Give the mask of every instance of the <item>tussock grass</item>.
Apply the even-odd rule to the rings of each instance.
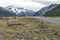
[[[38,28],[41,28],[41,22],[43,22],[44,25],[45,25],[45,27],[47,27],[47,31],[49,30],[50,31],[51,29],[59,30],[60,31],[60,25],[46,21],[43,21],[36,18],[34,18],[32,17],[30,18],[30,17],[3,17],[3,19],[0,19],[0,31],[4,31],[6,33],[6,36],[3,36],[6,37],[6,36],[9,36],[9,34],[10,32],[14,32],[14,33],[19,32],[20,34],[26,33],[28,30],[34,30]],[[36,37],[37,34],[38,34],[39,40],[40,40],[41,37],[43,37],[44,39],[45,40],[45,38],[49,38],[46,36],[46,34],[44,34],[45,31],[39,31],[39,33],[34,33],[32,36],[33,37],[32,40],[33,40],[34,37]],[[13,26],[8,26],[8,24],[7,24],[8,22],[21,22],[23,25],[15,25],[16,27]],[[10,38],[11,40],[15,40],[16,39],[16,37],[13,38],[12,39]],[[0,35],[1,37],[0,36],[1,40],[3,40],[3,37]],[[9,37],[5,38],[6,40],[9,40]],[[19,35],[23,37],[25,36]],[[4,19],[4,20],[3,20]],[[8,35],[7,34],[8,34]],[[15,35],[16,36],[16,35]],[[45,36],[46,36],[46,37]]]

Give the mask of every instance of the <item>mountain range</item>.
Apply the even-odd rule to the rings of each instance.
[[[23,7],[17,7],[12,5],[8,5],[10,6],[5,7],[6,9],[11,11],[15,13],[16,13],[17,16],[33,16],[35,13],[35,11],[22,8]]]
[[[1,7],[0,8],[0,17],[5,16],[5,17],[10,16],[16,16],[16,14],[14,12],[6,10],[5,8]]]
[[[7,16],[5,17],[10,16],[60,16],[60,4],[51,4],[51,5],[44,7],[38,11],[36,12],[32,10],[26,9],[22,7],[18,7],[11,5],[10,5],[6,7],[0,7],[0,16]]]
[[[58,4],[51,4],[51,5],[44,7],[34,14],[34,16],[42,16],[46,15],[47,12],[52,10],[58,6]],[[51,13],[50,12],[50,14],[51,14]]]
[[[53,9],[49,11],[46,12],[44,16],[49,16],[56,17],[60,16],[60,4],[58,5]]]

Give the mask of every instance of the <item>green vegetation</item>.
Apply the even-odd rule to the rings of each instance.
[[[44,16],[60,16],[60,5],[57,6],[57,7],[52,10],[47,12]]]
[[[1,7],[0,8],[0,18],[2,16],[6,17],[11,16],[16,16],[16,14],[11,11],[9,11]]]

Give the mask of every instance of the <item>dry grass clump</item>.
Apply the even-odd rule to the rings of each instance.
[[[41,40],[42,37],[44,40],[46,40],[47,37],[49,39],[47,40],[51,39],[48,37],[52,31],[52,35],[55,34],[55,33],[58,29],[60,32],[59,28],[60,30],[60,25],[52,23],[47,21],[43,21],[36,18],[30,18],[26,17],[28,18],[24,17],[4,17],[1,19],[0,17],[0,40],[24,40],[22,39],[28,40],[32,40],[36,39]],[[49,34],[48,36],[46,35]]]

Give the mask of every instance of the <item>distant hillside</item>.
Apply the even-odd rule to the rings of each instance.
[[[60,16],[60,5],[58,4],[52,4],[50,5],[45,7],[40,10],[35,14],[33,15],[36,16]]]
[[[11,11],[8,11],[7,9],[0,7],[0,16],[6,16],[4,17],[11,16],[16,16],[16,14]]]
[[[60,5],[57,6],[57,7],[50,11],[46,12],[47,13],[43,16],[60,16]]]

